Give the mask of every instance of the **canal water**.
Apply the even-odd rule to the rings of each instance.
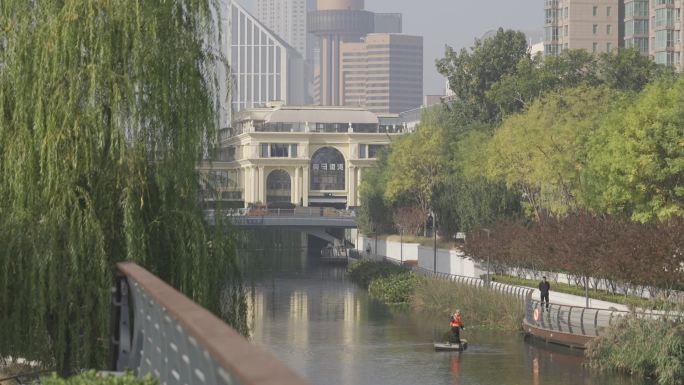
[[[249,298],[249,312],[253,342],[272,353],[315,385],[412,385],[416,384],[511,385],[523,384],[592,385],[634,385],[644,383],[620,374],[595,372],[584,367],[581,353],[527,339],[520,333],[486,331],[467,327],[469,320],[465,313],[466,329],[461,336],[469,340],[471,346],[464,352],[434,352],[432,344],[435,336],[444,333],[448,327],[447,314],[441,327],[405,308],[389,307],[372,299],[346,277],[346,267],[322,264],[316,260],[318,251],[292,245],[291,241],[254,244],[240,250],[251,291]]]

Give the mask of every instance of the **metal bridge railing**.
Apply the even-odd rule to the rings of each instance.
[[[117,282],[113,300],[113,331],[110,364],[115,371],[133,370],[140,376],[150,373],[159,379],[160,384],[177,385],[185,384],[190,385],[218,384],[223,385],[269,385],[273,384],[306,385],[304,380],[269,354],[253,345],[218,318],[174,289],[158,278],[134,263],[119,263],[118,267],[121,275]]]
[[[623,311],[570,306],[550,303],[548,309],[544,306],[540,302],[529,297],[526,302],[525,311],[525,322],[531,326],[549,331],[592,337],[596,337],[604,335],[610,326],[622,318],[632,313]]]
[[[487,287],[487,281],[480,278],[456,275],[446,273],[436,272],[424,268],[413,266],[412,270],[417,273],[422,275],[469,285],[477,287]],[[533,290],[527,287],[513,285],[496,282],[490,282],[489,287],[493,290],[506,294],[517,297],[524,300]]]
[[[330,217],[335,218],[356,218],[356,213],[352,210],[340,210],[331,208],[317,207],[298,207],[300,208],[288,209],[276,209],[254,208],[231,210],[226,211],[226,216],[231,217],[287,217],[310,218]]]

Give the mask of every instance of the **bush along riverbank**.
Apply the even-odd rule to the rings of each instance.
[[[598,369],[623,371],[646,378],[656,379],[659,385],[673,385],[684,384],[684,323],[667,320],[647,320],[634,316],[630,316],[613,325],[605,336],[599,337],[591,341],[588,345],[585,354],[590,366]]]
[[[412,310],[430,319],[441,320],[453,313],[457,308],[463,312],[465,324],[481,328],[516,331],[520,329],[523,316],[523,302],[520,298],[483,288],[474,287],[466,284],[419,276],[404,267],[387,262],[361,261],[349,267],[349,276],[352,281],[367,289],[371,296],[387,304],[408,304]]]

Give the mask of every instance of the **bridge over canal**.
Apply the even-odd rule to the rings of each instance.
[[[358,228],[355,212],[351,210],[341,210],[319,207],[308,207],[306,208],[284,209],[249,209],[229,210],[221,214],[234,226],[245,228],[259,228],[282,229],[302,232],[317,237],[334,245],[344,244],[344,230]],[[210,223],[215,223],[215,211],[208,211],[204,214]]]

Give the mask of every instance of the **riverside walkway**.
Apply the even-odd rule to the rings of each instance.
[[[658,317],[662,315],[657,313],[638,313],[630,312],[626,306],[609,302],[595,300],[590,304],[594,307],[586,307],[586,298],[563,293],[551,292],[550,296],[551,302],[547,308],[540,303],[537,288],[507,284],[493,281],[489,282],[478,277],[472,277],[436,272],[416,266],[410,266],[414,272],[421,275],[460,283],[478,287],[487,287],[495,291],[518,298],[521,302],[524,309],[522,327],[527,334],[545,341],[573,348],[584,349],[587,343],[593,339],[604,335],[608,332],[609,328],[622,318],[632,315],[648,318]],[[375,260],[384,260],[399,264],[398,260],[381,256],[371,256]]]

